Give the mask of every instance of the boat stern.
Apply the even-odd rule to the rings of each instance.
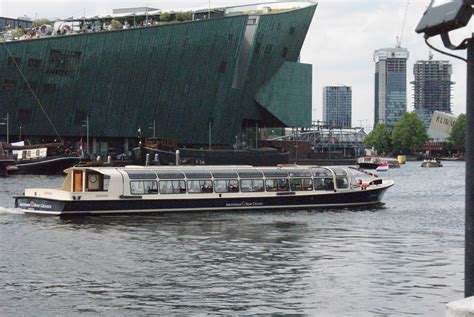
[[[27,213],[45,214],[52,215],[58,215],[62,214],[65,205],[65,201],[60,201],[49,199],[37,197],[23,196],[15,196],[15,208],[18,208]]]

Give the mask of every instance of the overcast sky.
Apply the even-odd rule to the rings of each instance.
[[[407,99],[409,112],[413,109],[413,100],[412,87],[409,83],[413,80],[413,64],[418,60],[428,60],[429,49],[425,44],[422,35],[416,34],[414,30],[424,11],[429,4],[430,0],[409,0],[405,27],[403,32],[402,27],[408,0],[320,0],[303,48],[301,54],[301,62],[313,64],[313,120],[322,120],[322,88],[328,85],[345,85],[352,86],[353,102],[352,126],[362,126],[367,127],[373,125],[374,101],[374,70],[373,53],[376,49],[396,46],[396,36],[402,36],[402,47],[406,47],[410,54],[407,70]],[[209,0],[154,0],[136,1],[114,0],[0,0],[0,16],[15,17],[27,16],[33,18],[61,18],[73,16],[78,17],[83,16],[85,10],[86,16],[111,13],[113,8],[147,6],[164,10],[182,10],[208,8]],[[453,65],[453,96],[452,111],[457,115],[466,111],[465,97],[466,63],[434,52],[434,59],[449,60]],[[211,6],[221,6],[256,3],[256,0],[210,0]],[[462,30],[456,31],[453,37],[454,42],[460,41],[472,31],[473,27],[469,26]],[[444,48],[438,38],[433,38],[432,43],[439,48]],[[456,52],[465,57],[465,51]]]

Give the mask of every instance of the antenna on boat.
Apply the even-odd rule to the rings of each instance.
[[[16,67],[28,88],[28,89],[32,94],[35,100],[40,107],[57,136],[61,142],[62,143],[64,143],[63,139],[62,139],[54,125],[52,121],[45,110],[39,99],[35,93],[23,72],[21,70],[16,60],[11,53],[6,43],[7,42],[3,42],[9,57],[12,61],[15,66]]]

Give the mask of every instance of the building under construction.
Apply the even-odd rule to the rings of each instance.
[[[452,70],[452,66],[449,61],[431,60],[427,60],[417,61],[414,67],[414,81],[412,82],[414,93],[414,107],[417,114],[424,122],[426,129],[429,125],[434,111],[439,111],[447,113],[451,113],[451,102],[452,98],[451,87],[454,84],[451,80]]]

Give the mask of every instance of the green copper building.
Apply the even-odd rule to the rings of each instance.
[[[210,125],[213,144],[229,145],[248,134],[256,127],[311,127],[312,66],[298,62],[300,52],[317,5],[310,2],[284,2],[259,5],[224,8],[222,17],[109,31],[50,36],[0,43],[0,117],[10,117],[10,135],[23,135],[33,139],[56,137],[55,129],[62,138],[73,141],[85,136],[84,120],[89,117],[90,136],[97,145],[96,152],[134,140],[140,127],[143,135],[176,139],[180,145],[197,146],[208,144]],[[0,126],[0,137],[5,136],[5,128]]]

